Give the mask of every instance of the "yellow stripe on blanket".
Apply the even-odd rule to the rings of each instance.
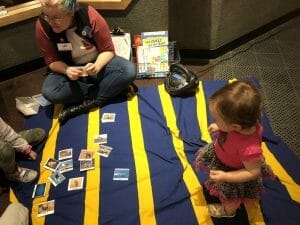
[[[184,150],[184,146],[183,142],[180,137],[178,128],[176,124],[176,116],[173,107],[170,95],[166,92],[163,85],[159,85],[159,94],[161,99],[164,115],[168,115],[166,117],[167,126],[171,129],[172,137],[174,148],[178,157],[179,158],[184,169],[183,175],[183,179],[188,190],[190,194],[190,200],[193,207],[194,211],[198,224],[205,225],[213,225],[213,223],[207,209],[207,205],[205,197],[203,193],[203,189],[194,171],[188,161],[185,154]]]
[[[85,200],[85,204],[84,225],[92,225],[99,224],[99,214],[100,216],[99,210],[100,204],[99,206],[100,198],[100,161],[99,157],[94,157],[95,163],[95,169],[87,171],[86,177]],[[87,145],[87,149],[97,151],[100,145],[94,143],[94,137],[100,133],[100,124],[99,113],[100,115],[99,109],[88,112],[88,122]]]
[[[130,131],[132,139],[132,144],[133,154],[135,165],[136,176],[137,184],[137,191],[138,197],[139,207],[140,225],[153,225],[157,224],[156,220],[154,207],[152,187],[151,182],[151,178],[149,166],[147,155],[144,146],[143,134],[142,130],[140,114],[138,108],[138,99],[136,95],[131,101],[128,101],[128,112],[130,124]]]
[[[289,194],[293,200],[299,203],[300,203],[300,184],[299,186],[282,166],[279,162],[271,152],[265,142],[263,142],[262,147],[264,156],[267,163],[272,169],[275,174],[286,188]]]
[[[207,143],[211,143],[211,137],[208,131],[208,123],[207,116],[206,103],[204,91],[203,86],[201,80],[199,83],[198,90],[196,93],[196,101],[197,99],[196,105],[198,122],[200,127],[201,133],[201,140],[206,142]]]
[[[46,162],[49,158],[53,158],[55,157],[55,153],[57,137],[59,132],[59,128],[60,128],[58,120],[58,115],[62,107],[62,105],[55,105],[54,112],[51,129],[50,130],[48,134],[48,137],[43,150],[43,155],[40,164],[40,176],[38,182],[39,183],[45,183],[49,181],[48,178],[52,173],[51,171],[46,169],[43,167]],[[38,204],[49,200],[48,198],[51,185],[47,185],[48,187],[45,193],[45,196],[38,198],[33,199],[31,216],[33,225],[43,225],[45,222],[45,217],[37,217],[38,211]]]
[[[19,202],[12,189],[10,188],[9,194],[9,198],[10,202],[14,203],[18,203]]]

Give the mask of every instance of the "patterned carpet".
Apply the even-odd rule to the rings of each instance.
[[[253,76],[257,78],[260,82],[265,99],[265,108],[274,132],[300,157],[300,112],[300,62],[299,58],[300,54],[300,17],[297,17],[284,24],[281,25],[259,37],[220,57],[211,62],[214,73],[215,80],[229,79],[233,77],[242,78]]]

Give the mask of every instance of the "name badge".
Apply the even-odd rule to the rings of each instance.
[[[72,44],[70,43],[58,43],[57,46],[59,51],[71,51],[72,49]]]

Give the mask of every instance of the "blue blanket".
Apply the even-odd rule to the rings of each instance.
[[[26,128],[42,127],[49,132],[47,140],[35,150],[39,153],[38,160],[33,162],[23,161],[19,164],[38,170],[40,174],[39,179],[34,183],[29,184],[14,184],[13,189],[17,199],[31,209],[32,225],[136,225],[202,225],[223,224],[250,225],[258,224],[277,225],[281,224],[298,225],[300,220],[300,161],[286,145],[277,137],[273,133],[267,117],[263,115],[262,122],[264,127],[263,140],[263,150],[267,163],[271,165],[277,176],[275,181],[264,180],[265,189],[261,196],[260,204],[256,207],[242,205],[234,218],[215,219],[209,216],[206,204],[218,201],[210,196],[202,185],[208,175],[194,170],[193,165],[195,152],[211,140],[206,127],[212,120],[208,112],[206,102],[210,95],[228,81],[204,81],[199,83],[199,90],[195,96],[183,98],[169,96],[162,85],[158,86],[139,88],[137,96],[131,99],[117,101],[102,108],[69,120],[64,126],[60,126],[57,120],[57,115],[61,107],[58,105],[41,108],[38,114],[27,119]],[[58,151],[67,148],[73,148],[73,170],[62,174],[67,178],[63,182],[55,187],[49,182],[48,177],[53,173],[43,167],[48,158],[58,158]],[[81,172],[78,159],[81,149],[97,150],[100,146],[94,143],[94,137],[99,134],[107,134],[107,145],[113,148],[109,157],[94,156],[95,162],[95,169]],[[54,214],[41,217],[37,217],[39,203],[55,199]],[[45,197],[31,198],[34,184],[47,182],[48,186]],[[84,177],[83,189],[68,192],[68,180],[75,177]],[[129,169],[128,180],[113,180],[115,168],[124,168]],[[101,123],[102,113],[116,113],[115,123]]]

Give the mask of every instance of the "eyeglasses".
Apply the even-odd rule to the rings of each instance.
[[[60,16],[56,16],[50,17],[44,14],[42,14],[42,18],[49,23],[51,22],[60,23],[64,18],[65,17],[69,14],[67,13],[65,14],[64,14]]]

